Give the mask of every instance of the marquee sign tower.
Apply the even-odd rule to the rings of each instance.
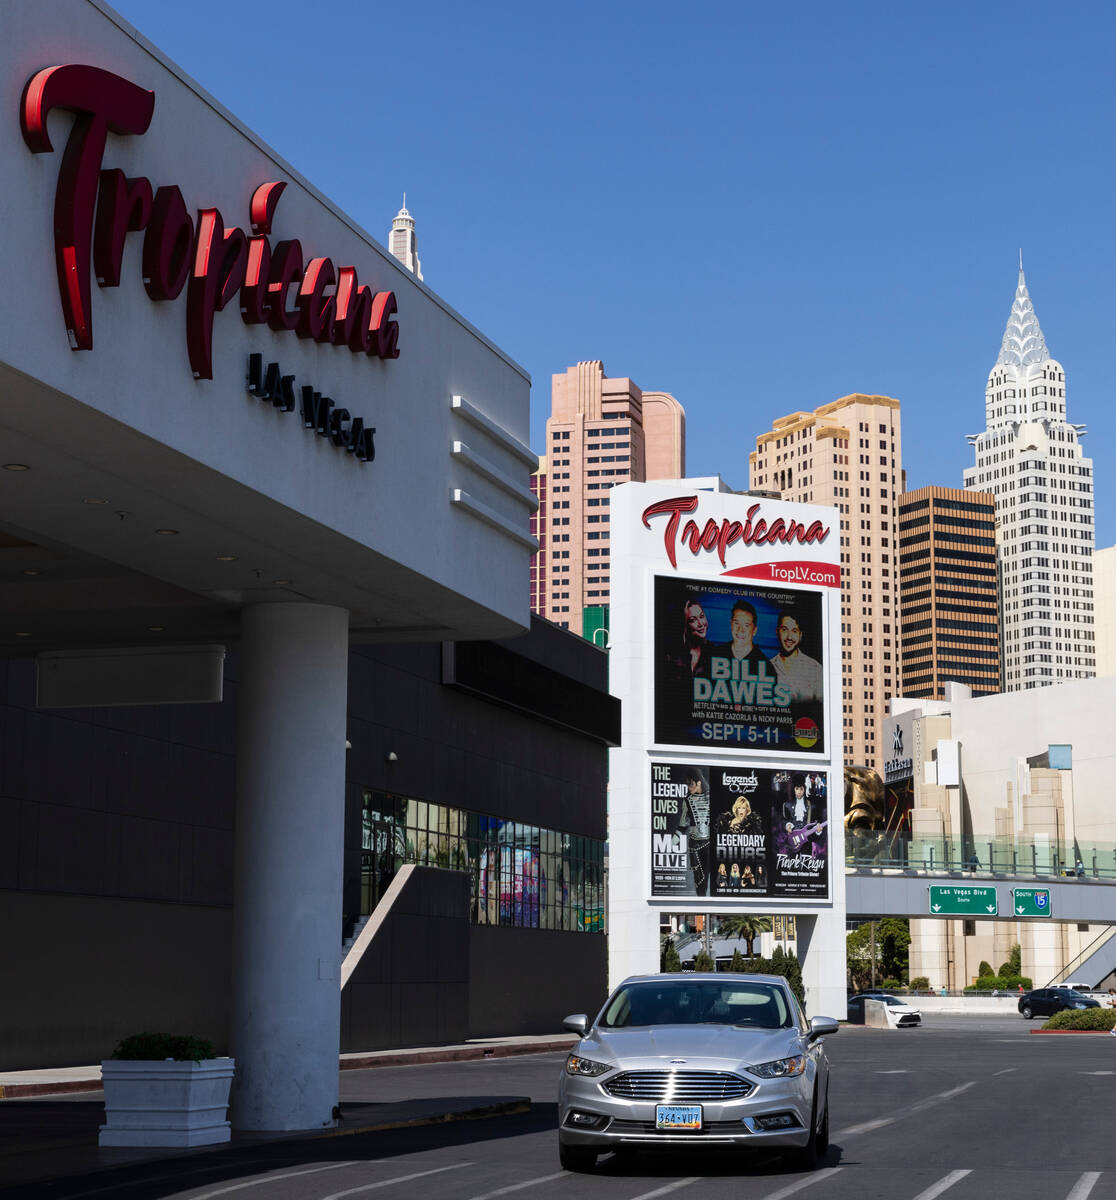
[[[661,912],[795,914],[810,1013],[843,1016],[845,1009],[845,915],[842,824],[843,795],[840,669],[840,535],[835,510],[745,496],[688,490],[677,482],[622,485],[611,493],[612,535],[611,685],[623,702],[623,745],[613,752],[610,773],[610,987],[632,974],[657,971]]]

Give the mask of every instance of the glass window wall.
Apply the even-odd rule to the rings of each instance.
[[[471,919],[475,924],[583,932],[604,932],[604,842],[384,792],[365,790],[362,817],[362,913],[371,913],[402,865],[409,863],[467,871],[471,881]]]

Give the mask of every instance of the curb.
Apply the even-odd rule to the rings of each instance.
[[[1055,1030],[1037,1029],[1033,1029],[1029,1031],[1031,1035],[1062,1036],[1112,1036],[1112,1031],[1108,1030],[1081,1030],[1059,1029]]]
[[[46,1096],[52,1095],[88,1092],[101,1092],[103,1088],[100,1079],[31,1083],[19,1083],[0,1086],[0,1100]]]
[[[432,1114],[326,1131],[308,1135],[308,1139],[332,1138],[414,1127],[483,1119],[503,1115],[515,1115],[529,1113],[532,1107],[529,1099],[524,1097],[473,1108]]]
[[[350,1070],[463,1061],[472,1061],[570,1050],[576,1043],[577,1037],[525,1044],[512,1044],[482,1045],[456,1048],[452,1050],[437,1050],[373,1054],[348,1058],[341,1061],[340,1070]]]
[[[227,1142],[191,1148],[148,1148],[148,1155],[129,1164],[101,1161],[87,1163],[79,1168],[64,1169],[61,1173],[25,1180],[27,1186],[48,1185],[74,1178],[110,1172],[125,1166],[144,1167],[183,1160],[188,1155],[250,1150],[253,1146],[295,1141],[309,1141],[426,1126],[431,1126],[528,1113],[533,1110],[529,1097],[515,1097],[470,1108],[437,1112],[341,1128],[306,1131],[294,1131],[237,1138]],[[84,1148],[95,1152],[97,1148],[95,1137],[52,1139],[7,1150],[0,1148],[0,1157],[17,1155],[22,1153]],[[0,1190],[8,1191],[0,1182]]]
[[[482,1060],[570,1050],[576,1042],[576,1037],[526,1044],[504,1044],[461,1047],[450,1050],[435,1050],[372,1054],[342,1059],[339,1064],[340,1071]],[[100,1078],[87,1080],[17,1083],[0,1086],[0,1100],[80,1093],[99,1093],[104,1091]]]

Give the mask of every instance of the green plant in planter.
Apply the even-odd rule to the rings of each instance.
[[[1051,1017],[1041,1028],[1054,1030],[1061,1029],[1095,1031],[1112,1030],[1116,1025],[1116,1010],[1109,1008],[1089,1008],[1082,1010],[1064,1010]]]
[[[145,1061],[161,1061],[167,1059],[198,1062],[214,1057],[214,1046],[210,1040],[189,1036],[146,1032],[123,1039],[113,1053],[112,1058],[118,1060]]]

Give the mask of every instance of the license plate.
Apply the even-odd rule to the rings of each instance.
[[[701,1129],[702,1121],[702,1111],[701,1106],[679,1106],[657,1105],[656,1110],[656,1129],[666,1131],[693,1131]]]

